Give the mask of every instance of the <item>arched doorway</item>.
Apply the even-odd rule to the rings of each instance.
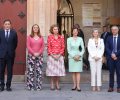
[[[70,1],[71,0],[58,0],[58,4],[57,17],[57,24],[58,24],[60,28],[60,32],[63,34],[67,33],[68,34],[72,33],[71,32],[71,30],[73,26],[74,22],[74,13],[72,5]]]
[[[72,26],[73,28],[74,22],[74,13],[72,5],[70,1],[71,0],[58,0],[58,4],[57,17],[57,23],[60,29],[60,33],[64,35],[65,39],[65,46],[66,44],[65,48],[66,46],[65,51],[65,66],[67,70],[68,67],[68,60],[67,45],[67,39],[70,35],[71,37]]]

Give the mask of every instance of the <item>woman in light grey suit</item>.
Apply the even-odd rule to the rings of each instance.
[[[103,39],[101,39],[99,38],[99,34],[97,29],[93,30],[92,37],[93,35],[93,37],[89,39],[88,44],[89,59],[91,72],[91,86],[93,87],[92,90],[95,91],[100,91],[100,88],[102,84],[101,83],[101,76],[102,62],[102,58],[104,51],[104,44]]]

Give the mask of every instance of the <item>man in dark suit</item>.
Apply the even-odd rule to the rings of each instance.
[[[101,37],[104,41],[104,44],[106,44],[106,41],[108,37],[109,36],[112,34],[108,31],[108,27],[107,26],[103,26],[103,34],[102,32]],[[104,62],[102,68],[108,70],[107,62]],[[106,52],[104,52],[104,61],[106,58]]]
[[[109,79],[110,79],[109,82],[109,87],[108,92],[113,92],[114,90],[114,74],[116,70],[117,80],[117,92],[120,93],[120,35],[118,33],[119,30],[117,26],[112,26],[111,31],[112,31],[112,35],[107,38],[106,45],[106,50],[108,65],[110,74]]]
[[[103,33],[101,35],[102,40],[103,38],[105,45],[106,43],[106,41],[108,37],[109,36],[112,34],[108,31],[108,27],[107,26],[103,26]]]
[[[3,22],[3,27],[5,28],[1,29],[0,30],[0,91],[4,91],[4,86],[6,85],[6,89],[7,91],[11,91],[12,90],[11,88],[11,84],[13,71],[13,67],[15,55],[15,52],[17,45],[18,40],[16,31],[12,29],[11,28],[11,21],[8,19]],[[5,85],[4,79],[5,80],[4,78],[5,70],[5,69],[7,66],[7,81]]]

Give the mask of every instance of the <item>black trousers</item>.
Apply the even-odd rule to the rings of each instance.
[[[11,85],[12,78],[13,72],[13,71],[14,57],[10,57],[7,53],[5,57],[6,58],[0,58],[0,86],[3,87],[5,86],[5,70],[7,66],[7,78],[6,87],[10,87]]]
[[[117,81],[117,88],[120,88],[120,58],[118,58],[118,59],[114,61],[112,58],[108,58],[108,65],[110,74],[109,77],[109,87],[114,88],[114,75],[116,71]]]

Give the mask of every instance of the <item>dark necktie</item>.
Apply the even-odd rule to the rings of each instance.
[[[7,42],[9,38],[9,33],[10,32],[6,31],[6,38]]]
[[[117,46],[116,41],[116,37],[114,37],[113,40],[113,52],[117,52]]]

